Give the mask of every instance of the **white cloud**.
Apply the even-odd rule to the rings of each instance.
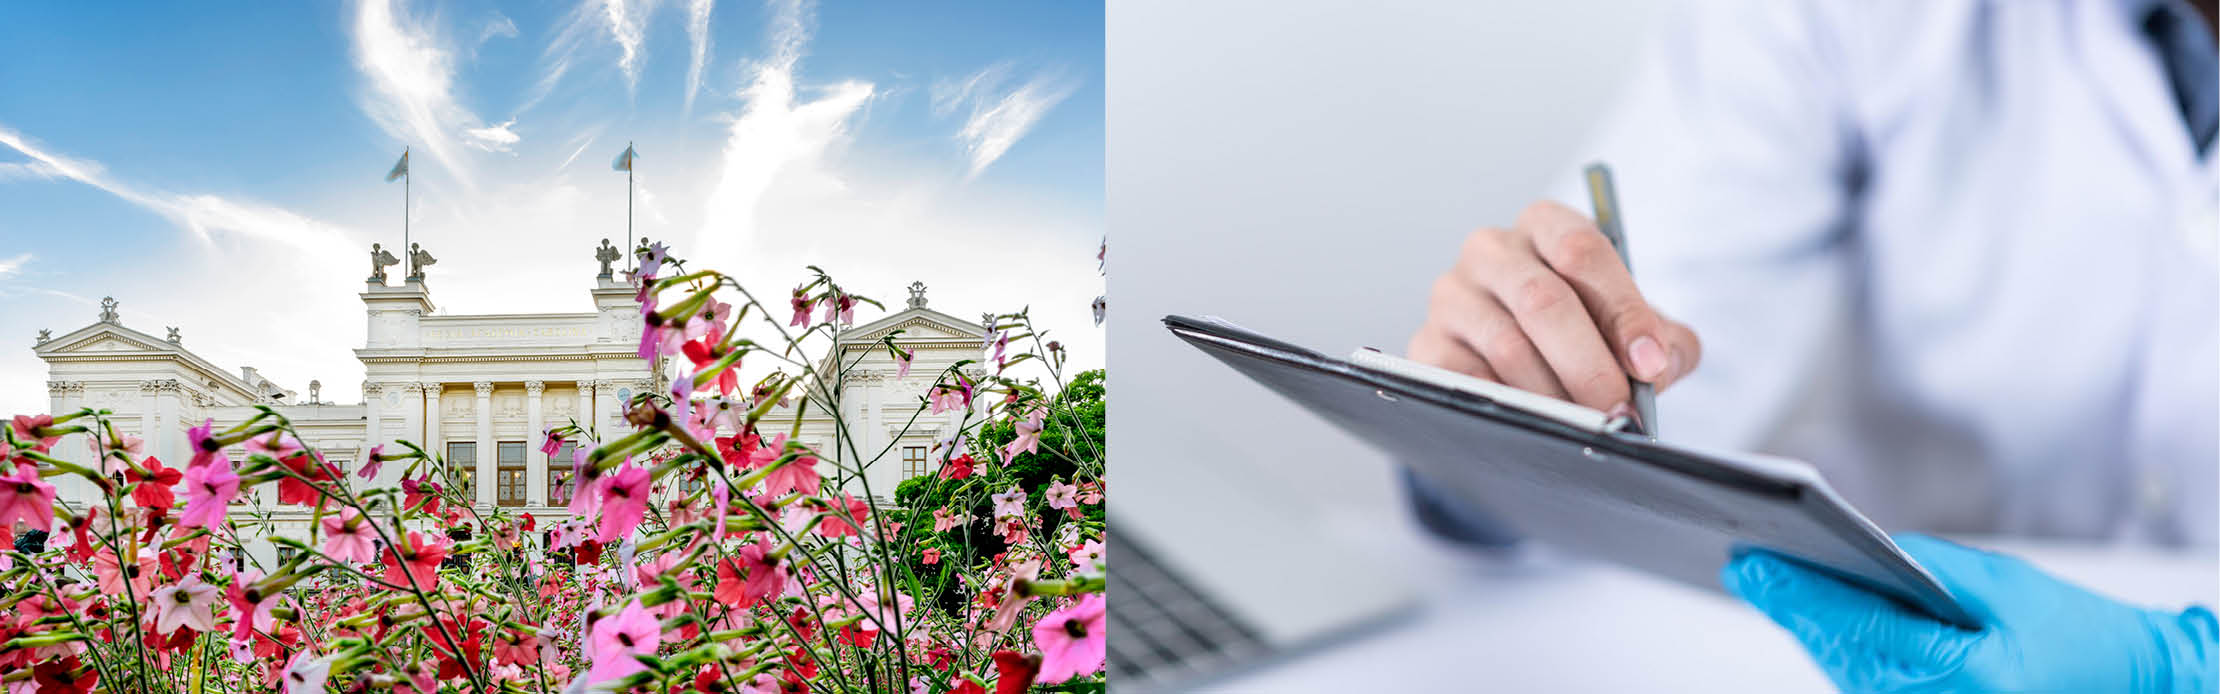
[[[610,36],[617,44],[621,51],[619,66],[625,77],[629,88],[636,88],[643,58],[646,20],[654,9],[652,0],[600,0]]]
[[[43,162],[34,161],[30,162],[0,162],[0,182],[5,182],[23,180],[39,180],[59,178],[64,177],[61,171]]]
[[[1015,145],[1053,107],[1072,94],[1076,86],[1053,70],[1044,70],[1022,84],[1005,91],[1001,89],[1011,69],[1008,64],[998,62],[960,81],[937,83],[931,92],[934,112],[945,115],[968,103],[971,111],[955,137],[965,145],[970,161],[969,175],[976,176]]]
[[[34,258],[33,254],[26,252],[7,259],[0,259],[0,280],[19,273],[28,262]]]
[[[519,35],[519,31],[513,20],[495,11],[492,19],[488,21],[477,41],[481,45],[495,37],[515,38]]]
[[[508,153],[512,151],[513,146],[519,142],[520,137],[510,129],[516,120],[512,119],[498,125],[482,128],[466,129],[465,133],[471,138],[470,144],[486,151]]]
[[[711,40],[709,33],[709,24],[715,0],[691,0],[688,9],[687,30],[691,44],[691,60],[686,80],[682,117],[691,115],[694,102],[702,82],[703,71],[709,55]]]
[[[419,146],[467,188],[475,186],[473,168],[457,137],[484,125],[482,120],[459,104],[453,94],[453,54],[428,23],[415,22],[395,0],[359,0],[352,27],[356,66],[369,81],[362,107],[387,133],[404,142]]]

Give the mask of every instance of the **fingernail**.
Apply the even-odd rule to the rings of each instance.
[[[1664,373],[1669,366],[1669,357],[1659,343],[1649,336],[1642,336],[1635,339],[1629,346],[1629,356],[1637,377],[1645,381],[1653,381]]]
[[[1621,417],[1633,418],[1634,410],[1628,402],[1622,401],[1606,411],[1607,419],[1615,419]]]

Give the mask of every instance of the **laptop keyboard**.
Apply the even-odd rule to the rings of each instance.
[[[1107,675],[1112,688],[1121,693],[1155,691],[1167,685],[1203,676],[1270,652],[1257,633],[1160,562],[1153,553],[1113,527],[1108,533],[1114,569],[1108,575],[1110,637],[1108,641]]]

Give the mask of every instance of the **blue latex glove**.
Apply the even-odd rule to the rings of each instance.
[[[1937,577],[1985,627],[1975,632],[1935,620],[1887,598],[1768,553],[1752,552],[1733,559],[1722,571],[1723,584],[1794,635],[1839,688],[1847,692],[2116,692],[2124,694],[2211,693],[2216,688],[2216,635],[2220,629],[2211,610],[2196,606],[2178,614],[2143,609],[2119,603],[2056,579],[2015,558],[1977,550],[1922,535],[1898,535],[1897,544]]]

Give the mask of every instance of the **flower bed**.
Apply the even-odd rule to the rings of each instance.
[[[572,422],[545,432],[544,452],[576,440],[568,521],[548,522],[464,499],[458,471],[412,442],[372,450],[358,470],[341,470],[303,440],[286,418],[270,408],[229,429],[204,424],[188,432],[194,456],[181,467],[144,455],[103,409],[15,418],[0,434],[0,538],[16,549],[0,556],[0,686],[16,692],[322,691],[524,691],[950,692],[1101,691],[1104,649],[1102,373],[1065,377],[1061,347],[1037,334],[1025,312],[995,316],[981,359],[947,367],[909,418],[960,412],[960,424],[932,450],[940,471],[887,491],[904,505],[881,505],[860,473],[889,452],[862,450],[843,424],[825,452],[792,440],[805,408],[837,413],[850,362],[812,358],[804,347],[851,324],[856,297],[821,272],[786,297],[783,320],[728,275],[687,269],[657,246],[641,255],[641,358],[671,357],[679,369],[668,392],[638,394],[625,405],[629,432],[596,432]],[[279,504],[310,509],[305,538],[276,534],[270,520],[231,505],[242,492],[271,485]],[[55,476],[79,476],[100,490],[92,499],[56,499]],[[748,386],[738,379],[743,357],[775,361],[780,369]],[[94,468],[51,455],[67,439],[101,453]],[[388,465],[405,466],[400,486],[357,486]],[[284,547],[280,561],[263,562],[246,549],[258,540]],[[907,372],[910,356],[891,335],[880,343]]]

